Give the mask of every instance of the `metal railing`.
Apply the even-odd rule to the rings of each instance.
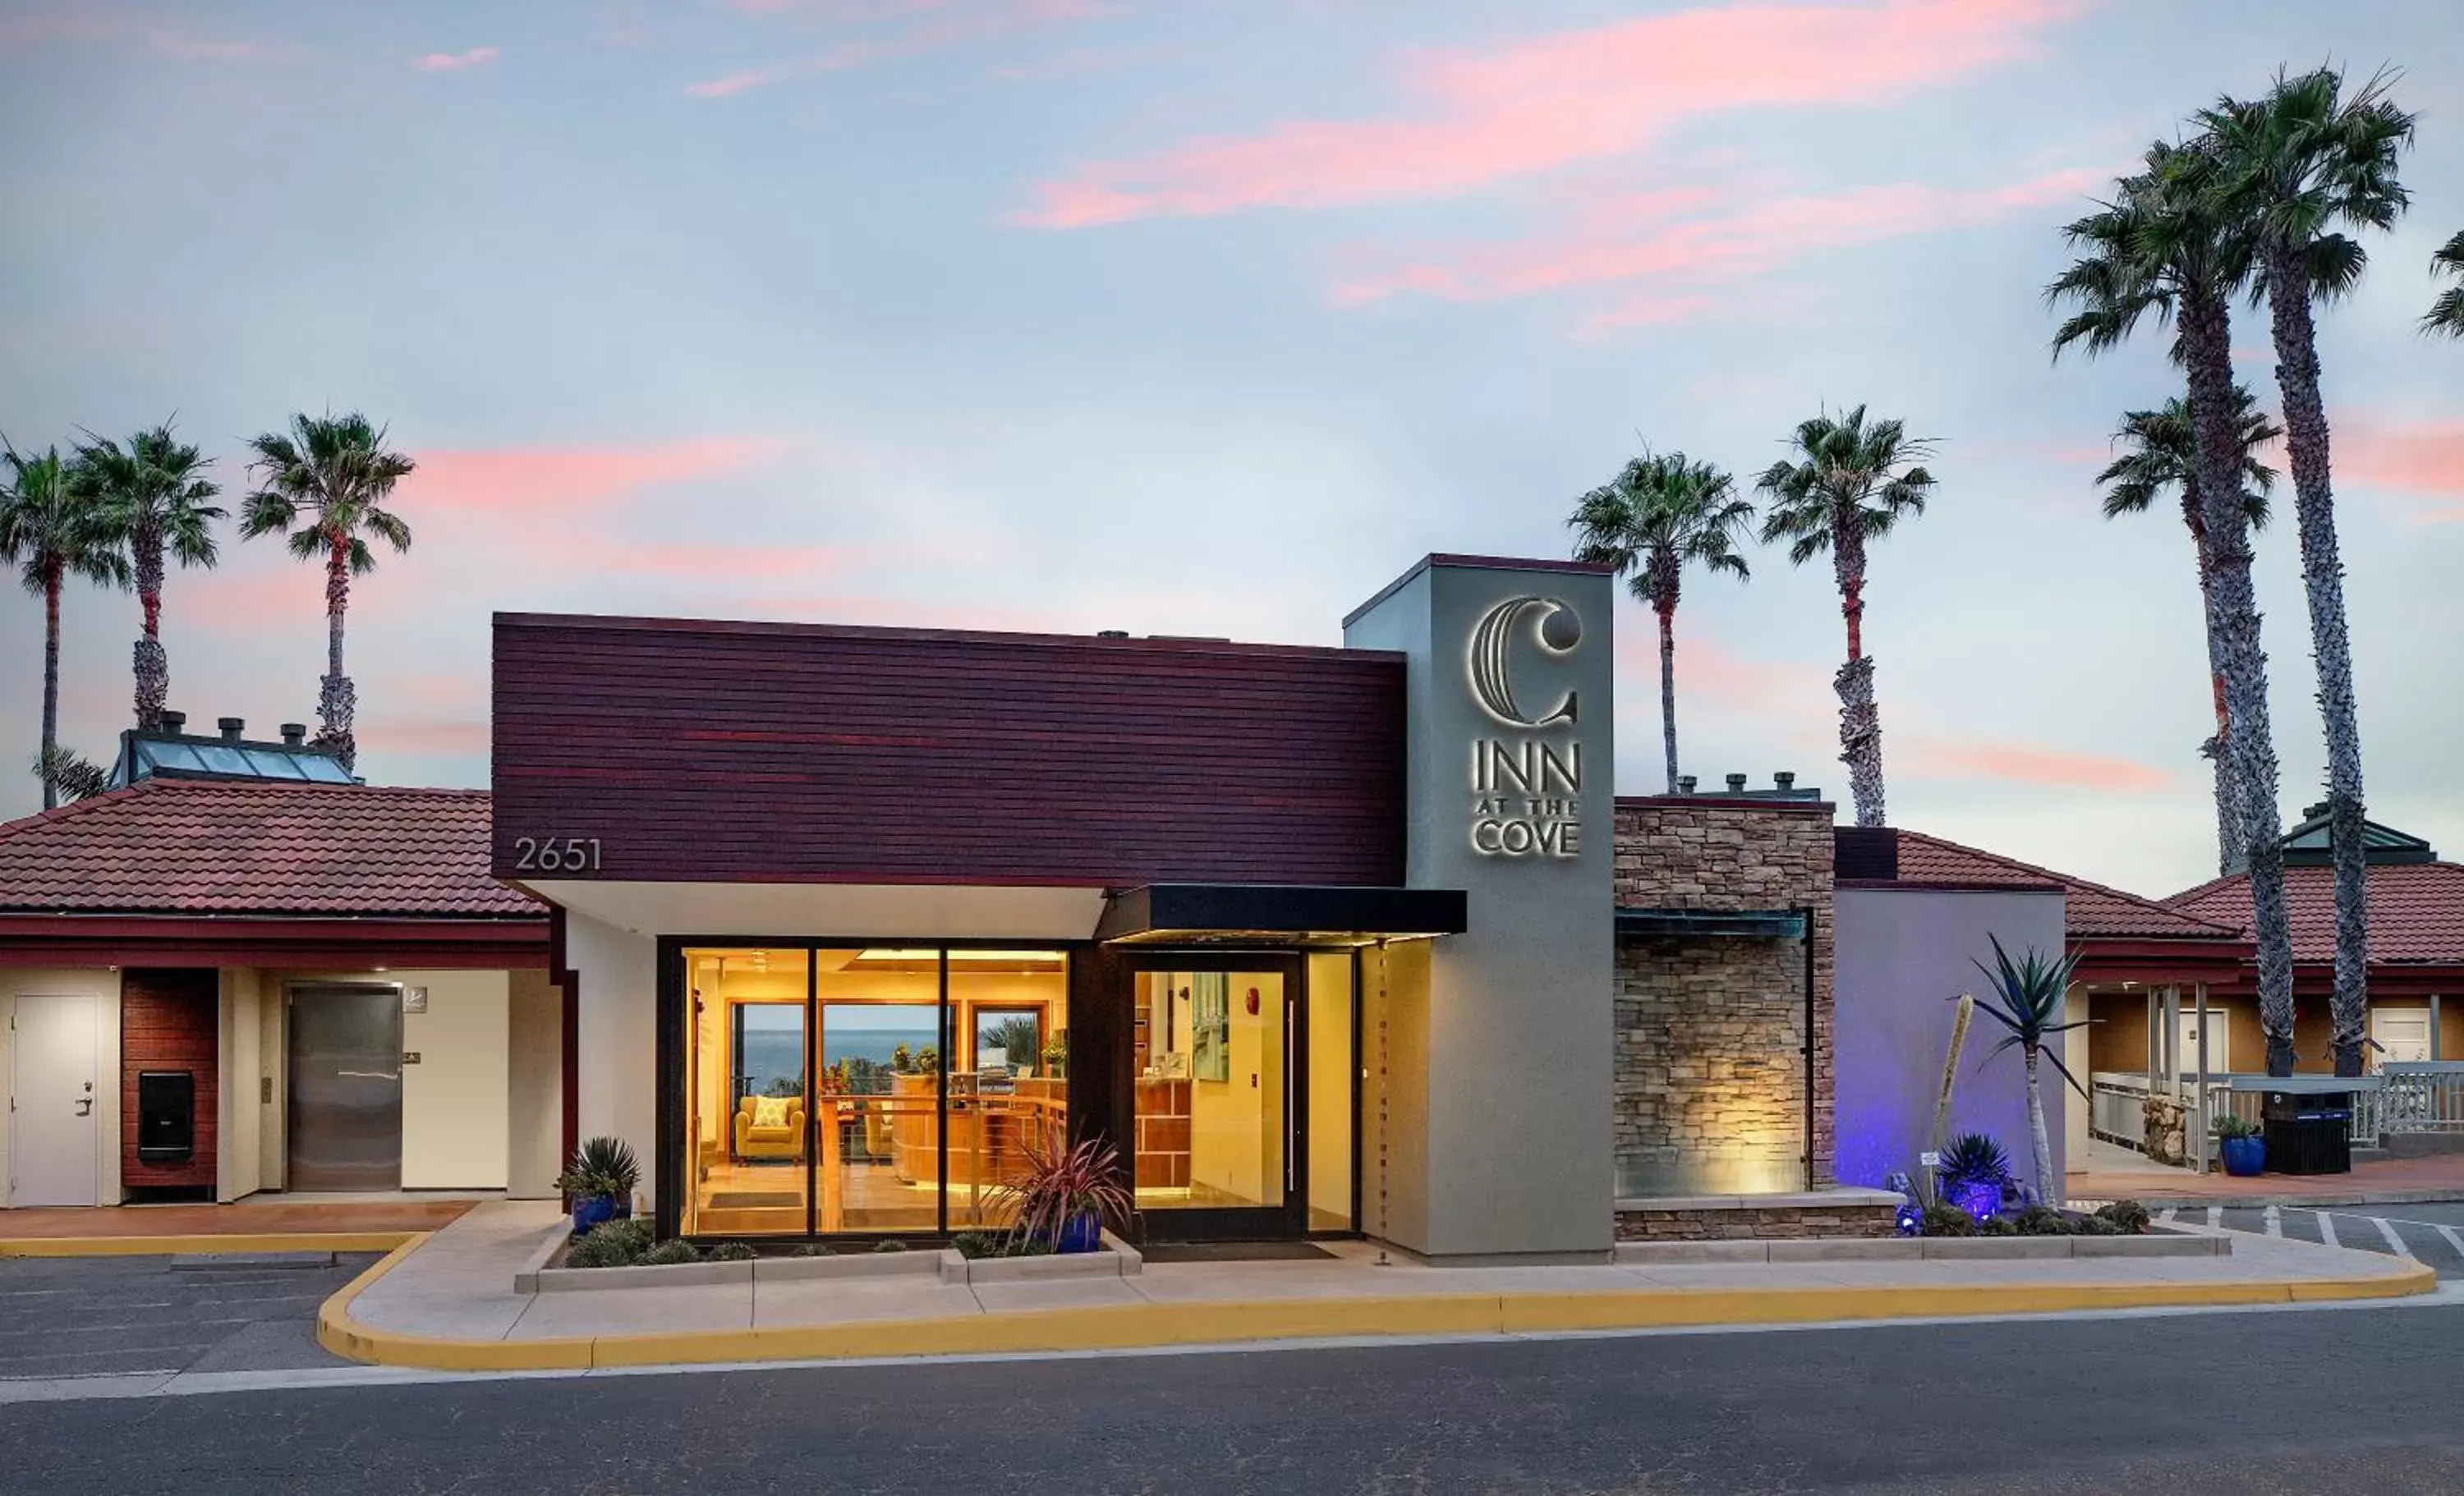
[[[2376,1095],[2379,1129],[2383,1132],[2420,1133],[2464,1132],[2464,1061],[2387,1062],[2381,1070],[2385,1088]]]

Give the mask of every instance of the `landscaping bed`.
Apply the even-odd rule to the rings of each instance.
[[[931,1276],[945,1285],[1132,1276],[1142,1272],[1142,1259],[1135,1249],[1106,1230],[1094,1251],[968,1255],[954,1246],[908,1248],[902,1243],[837,1248],[817,1243],[767,1250],[740,1243],[722,1243],[705,1250],[684,1242],[652,1243],[647,1224],[620,1220],[597,1227],[581,1239],[559,1235],[545,1242],[515,1277],[515,1291],[532,1293],[755,1283]]]

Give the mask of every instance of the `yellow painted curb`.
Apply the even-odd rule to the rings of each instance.
[[[847,1359],[1131,1349],[1178,1345],[1352,1337],[1529,1333],[1567,1331],[1957,1317],[2167,1307],[2208,1307],[2402,1297],[2434,1290],[2437,1277],[2426,1266],[2370,1278],[2162,1284],[2052,1284],[1624,1290],[1585,1293],[1485,1293],[1169,1302],[795,1327],[526,1340],[474,1340],[417,1335],[370,1327],[350,1315],[351,1302],[426,1240],[421,1233],[328,1298],[319,1310],[318,1341],[328,1351],[360,1362],[449,1371],[575,1370],[699,1363]]]
[[[390,1251],[425,1234],[394,1230],[363,1232],[234,1233],[122,1237],[0,1238],[0,1258],[53,1258],[103,1256],[175,1255],[314,1251],[360,1252]]]

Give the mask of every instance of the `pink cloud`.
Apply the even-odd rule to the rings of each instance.
[[[2437,501],[2416,512],[2415,517],[2431,522],[2464,522],[2464,420],[2449,420],[2410,426],[2384,426],[2357,423],[2342,426],[2334,434],[2334,455],[2339,476],[2356,486],[2426,496]]]
[[[431,53],[412,59],[411,66],[416,70],[426,72],[445,72],[459,71],[491,63],[499,57],[500,50],[494,46],[482,46],[456,53]]]
[[[1486,48],[1441,51],[1410,58],[1404,78],[1409,103],[1389,118],[1291,121],[1249,136],[1204,137],[1129,160],[1093,164],[1035,187],[1018,221],[1036,228],[1080,228],[1148,216],[1214,214],[1262,208],[1310,209],[1450,195],[1514,178],[1641,150],[1685,121],[1739,109],[1850,103],[1881,104],[2031,54],[2044,29],[2082,9],[2087,0],[1874,0],[1851,4],[1799,3],[1699,9]]]
[[[765,439],[704,438],[663,444],[628,447],[438,450],[417,454],[418,468],[402,485],[406,516],[442,511],[566,511],[595,507],[641,489],[739,471],[780,451],[780,444]]]
[[[0,18],[0,53],[54,42],[97,43],[130,42],[166,55],[208,60],[255,59],[272,55],[268,48],[256,42],[201,35],[188,30],[145,17],[62,11]]]
[[[1901,736],[1893,746],[1897,766],[1919,778],[1985,780],[2117,794],[2159,792],[2172,787],[2172,776],[2136,761],[2107,756],[2024,744],[1936,738],[1911,733]]]
[[[1971,190],[1909,182],[1859,187],[1840,192],[1758,198],[1705,214],[1663,216],[1628,225],[1587,223],[1555,234],[1479,247],[1360,276],[1335,287],[1335,301],[1351,305],[1406,294],[1475,302],[1559,291],[1569,288],[1651,278],[1655,291],[1595,314],[1585,325],[1592,330],[1684,319],[1710,308],[1700,288],[1735,283],[1812,253],[1899,237],[1980,225],[2010,212],[2077,199],[2110,179],[2107,172],[2068,168],[2012,185]],[[1672,293],[1663,287],[1674,280],[1694,289]]]

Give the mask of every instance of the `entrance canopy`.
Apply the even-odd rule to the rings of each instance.
[[[1098,940],[1125,944],[1370,944],[1377,940],[1463,934],[1467,929],[1467,895],[1463,891],[1340,886],[1233,884],[1153,884],[1114,893],[1108,900],[1095,931]]]

